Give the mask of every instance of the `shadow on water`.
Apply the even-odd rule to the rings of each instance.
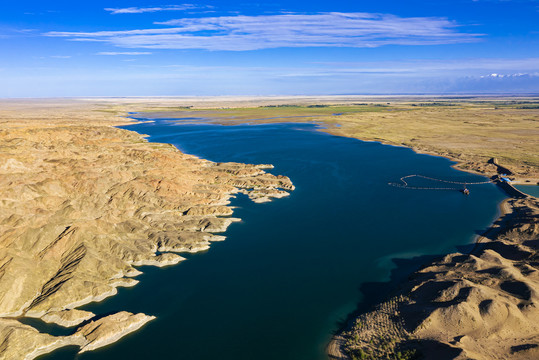
[[[68,346],[54,351],[45,355],[40,356],[35,359],[40,360],[51,359],[58,360],[78,360],[82,356],[78,353],[80,349],[78,346]]]
[[[391,270],[387,281],[369,282],[362,283],[358,290],[361,295],[361,300],[353,311],[337,321],[338,328],[332,333],[335,335],[351,326],[356,318],[361,315],[373,310],[376,305],[387,300],[393,296],[399,295],[407,284],[407,282],[414,273],[445,257],[447,253],[444,254],[415,256],[410,258],[392,258],[391,261],[394,266]],[[456,252],[463,254],[475,254],[483,249],[485,244],[474,241],[467,244],[455,245]],[[487,236],[491,227],[481,230],[475,230],[476,240],[482,236]],[[442,346],[436,342],[431,345],[426,341],[422,341],[422,346],[426,347],[433,346]],[[449,348],[444,354],[450,357],[452,353]]]
[[[38,318],[30,318],[26,317],[24,318],[18,318],[17,320],[26,325],[32,326],[40,332],[49,334],[55,336],[67,336],[73,334],[76,328],[70,327],[67,328],[53,323],[48,323]]]
[[[443,255],[423,255],[410,258],[393,258],[392,263],[396,266],[390,271],[389,280],[376,282],[365,282],[359,288],[362,300],[358,303],[356,309],[345,317],[338,320],[337,324],[338,328],[332,333],[335,334],[348,327],[356,317],[372,310],[375,305],[386,300],[393,295],[397,295],[403,284],[411,274],[434,261],[443,257]]]
[[[116,313],[114,310],[109,312],[103,312],[96,315],[89,320],[84,321],[77,325],[66,327],[52,323],[48,323],[39,318],[33,318],[25,317],[16,319],[26,325],[31,326],[36,329],[40,332],[49,334],[55,336],[68,336],[73,334],[79,328],[84,326],[92,321],[96,321],[102,318]],[[81,311],[85,307],[80,307]]]

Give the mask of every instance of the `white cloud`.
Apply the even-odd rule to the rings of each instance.
[[[176,19],[155,24],[173,26],[172,28],[130,30],[122,31],[74,32],[48,32],[45,36],[62,37],[77,41],[99,41],[125,48],[187,49],[222,50],[239,51],[286,47],[376,47],[386,45],[426,45],[464,43],[476,41],[480,38],[481,34],[459,32],[459,25],[445,18],[435,17],[413,17],[405,18],[387,14],[357,13],[320,13],[316,14],[291,14],[252,16],[231,16]]]
[[[431,72],[439,73],[447,71],[459,71],[467,73],[477,71],[490,71],[503,72],[512,71],[519,72],[523,71],[528,72],[534,72],[539,71],[539,58],[522,58],[518,59],[498,58],[463,58],[459,59],[445,59],[441,60],[431,59],[424,59],[397,61],[357,62],[315,62],[315,63],[341,71],[372,72],[397,72],[401,73],[408,72],[420,72],[424,73]]]
[[[104,10],[109,12],[114,15],[117,14],[133,14],[153,12],[170,11],[180,11],[196,9],[202,7],[197,5],[191,4],[184,4],[180,5],[173,5],[161,7],[139,7],[117,8],[105,8]],[[208,6],[202,6],[205,8]]]
[[[539,77],[539,73],[537,72],[535,73],[523,73],[503,74],[494,73],[487,75],[483,75],[479,77],[481,78],[497,78],[501,79],[506,78],[513,78],[532,77]]]
[[[113,56],[124,55],[134,56],[143,55],[149,55],[153,53],[149,52],[100,52],[95,55]]]
[[[63,59],[68,59],[72,57],[73,56],[67,55],[54,55],[49,57],[52,57],[50,58]]]
[[[180,64],[161,65],[167,74],[177,74],[198,76],[210,74],[214,76],[221,74],[246,74],[250,77],[256,77],[260,74],[264,74],[273,79],[307,78],[314,79],[325,78],[350,80],[355,79],[408,79],[431,78],[459,78],[463,77],[476,78],[493,77],[492,73],[501,78],[537,77],[539,73],[539,58],[508,59],[500,58],[466,58],[451,60],[421,59],[402,61],[355,62],[315,62],[307,64],[284,67],[261,66],[232,66],[228,65],[214,66],[200,66]]]

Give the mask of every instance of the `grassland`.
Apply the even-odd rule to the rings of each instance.
[[[356,99],[334,99],[324,100],[284,98],[280,103],[275,100],[271,103],[256,101],[209,103],[183,102],[180,108],[166,104],[156,104],[150,107],[133,104],[126,105],[132,111],[141,111],[152,117],[204,117],[223,124],[286,122],[317,122],[324,126],[326,131],[335,135],[351,137],[367,141],[377,141],[393,145],[410,147],[418,151],[447,157],[459,162],[459,168],[488,175],[496,171],[495,167],[488,165],[488,159],[497,158],[499,163],[511,169],[520,182],[536,183],[539,179],[539,152],[537,142],[539,135],[539,98],[512,99],[458,98],[426,99],[420,98]],[[117,112],[126,108],[115,104]]]

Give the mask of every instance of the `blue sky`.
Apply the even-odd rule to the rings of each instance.
[[[0,7],[0,97],[113,96],[361,94],[470,93],[539,93],[539,0],[456,0],[296,1],[278,2],[207,1],[188,3],[149,0],[113,1],[94,0],[90,2],[64,1],[35,1],[3,2]]]

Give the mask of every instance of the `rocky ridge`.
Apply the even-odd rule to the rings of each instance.
[[[222,241],[225,237],[214,234],[222,232],[234,221],[228,199],[238,192],[244,192],[256,201],[287,195],[294,187],[288,177],[271,175],[262,169],[271,167],[233,163],[215,163],[182,153],[171,145],[146,142],[139,134],[111,127],[103,118],[92,122],[91,116],[82,111],[85,121],[58,119],[47,109],[38,115],[32,114],[25,117],[18,112],[14,120],[3,118],[0,127],[0,359],[30,359],[63,346],[76,345],[87,351],[106,345],[139,328],[154,317],[123,312],[97,319],[92,313],[76,309],[82,305],[115,295],[118,287],[134,286],[138,282],[135,278],[140,272],[136,267],[142,265],[167,266],[182,261],[181,253],[207,250],[212,241]],[[50,336],[18,321],[19,317],[34,317],[66,327],[81,326],[69,336]]]

